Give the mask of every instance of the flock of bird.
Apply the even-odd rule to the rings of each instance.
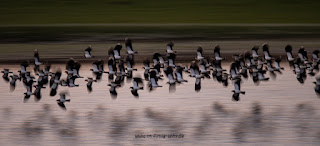
[[[109,57],[107,61],[108,71],[104,71],[104,60],[93,61],[92,68],[93,77],[87,77],[86,84],[89,94],[92,90],[92,84],[101,80],[104,73],[108,74],[110,95],[115,99],[117,95],[116,89],[122,86],[125,78],[132,79],[133,86],[129,88],[131,89],[132,96],[139,97],[138,91],[144,89],[143,81],[148,81],[147,88],[151,91],[162,86],[158,84],[158,80],[163,80],[164,74],[168,79],[167,84],[171,87],[188,81],[183,78],[183,73],[187,73],[191,78],[195,78],[195,90],[200,92],[201,86],[201,80],[207,78],[213,78],[224,86],[228,86],[230,80],[234,86],[232,98],[237,102],[240,98],[240,94],[245,94],[245,91],[241,91],[242,78],[248,78],[250,75],[254,83],[258,85],[260,81],[266,81],[270,79],[264,75],[268,72],[271,77],[281,74],[284,68],[280,66],[281,56],[276,58],[270,54],[268,44],[262,44],[263,55],[258,54],[259,47],[255,46],[250,51],[246,51],[241,54],[234,54],[230,67],[229,72],[221,67],[221,62],[226,59],[220,55],[220,45],[214,46],[214,57],[204,56],[203,49],[200,45],[196,52],[196,56],[189,66],[185,65],[183,66],[175,64],[177,52],[173,50],[174,42],[168,42],[165,55],[158,53],[154,53],[152,57],[152,62],[148,59],[143,60],[144,78],[137,77],[133,77],[133,72],[138,70],[134,68],[135,62],[133,56],[139,52],[133,50],[132,42],[129,38],[125,38],[125,46],[127,50],[126,58],[120,54],[122,47],[120,43],[114,47],[109,49],[108,54]],[[42,98],[41,91],[49,82],[50,92],[50,96],[56,96],[59,86],[78,87],[79,85],[75,83],[76,79],[83,78],[79,73],[81,66],[79,62],[71,58],[67,61],[65,73],[68,74],[66,78],[62,80],[62,71],[60,70],[53,72],[50,71],[50,64],[44,64],[40,62],[38,50],[36,49],[34,53],[34,74],[38,76],[37,81],[26,68],[30,65],[27,61],[22,62],[20,66],[19,75],[15,74],[8,69],[2,71],[4,80],[10,83],[11,92],[15,89],[16,81],[22,81],[27,90],[24,94],[24,101],[27,101],[33,94],[37,102]],[[290,66],[295,74],[298,81],[303,84],[308,74],[313,77],[319,70],[319,65],[318,50],[313,51],[311,62],[308,58],[307,51],[302,47],[299,49],[297,57],[293,57],[292,50],[292,46],[288,45],[285,48],[286,56]],[[70,99],[66,99],[68,92],[63,91],[59,93],[60,97],[56,102],[62,109],[66,109],[64,102],[70,102]],[[88,59],[93,58],[91,45],[84,52],[84,58]],[[315,83],[315,92],[320,95],[320,78],[317,78]],[[34,92],[31,88],[35,88]]]

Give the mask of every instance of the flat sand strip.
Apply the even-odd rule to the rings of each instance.
[[[69,23],[65,23],[63,24],[4,24],[0,25],[0,27],[62,27],[71,26],[89,26],[87,27],[94,26],[111,26],[109,27],[116,26],[123,26],[144,27],[156,27],[161,26],[165,27],[176,26],[228,26],[237,27],[235,26],[244,27],[252,26],[259,27],[286,27],[290,26],[295,27],[315,27],[320,26],[320,23],[91,23],[85,24]]]

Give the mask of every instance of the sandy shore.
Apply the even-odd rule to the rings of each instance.
[[[72,58],[82,62],[92,62],[99,59],[107,60],[107,50],[111,47],[116,45],[117,41],[112,42],[101,43],[83,42],[74,42],[52,43],[31,43],[9,44],[0,44],[0,50],[3,50],[0,54],[0,63],[4,64],[17,63],[26,60],[33,62],[33,53],[34,49],[38,49],[40,54],[40,58],[42,62],[57,63],[64,63],[67,59]],[[229,60],[232,60],[232,54],[240,54],[247,50],[251,50],[254,45],[260,46],[264,43],[268,43],[270,47],[270,53],[274,56],[281,56],[285,59],[286,55],[284,49],[287,44],[292,44],[294,56],[300,47],[304,46],[310,55],[313,50],[319,49],[320,45],[320,39],[275,39],[271,40],[204,40],[206,41],[198,40],[189,41],[181,40],[175,41],[174,51],[177,51],[177,55],[176,62],[188,62],[193,60],[196,55],[196,49],[200,44],[204,49],[204,56],[213,56],[213,50],[215,45],[219,44],[221,48],[221,54]],[[151,59],[153,53],[157,52],[161,54],[165,55],[167,41],[151,42],[137,41],[133,41],[133,49],[139,52],[135,55],[135,59],[138,63],[145,59]],[[87,59],[83,58],[84,51],[88,45],[92,46],[93,50],[92,54],[96,57],[92,59]],[[123,48],[120,54],[125,57],[127,49]],[[262,51],[260,48],[259,52],[262,56]],[[125,43],[120,41],[123,45]]]

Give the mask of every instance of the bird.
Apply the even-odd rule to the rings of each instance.
[[[201,90],[201,78],[203,78],[203,75],[200,74],[200,72],[198,64],[197,65],[196,61],[192,61],[191,63],[190,70],[192,69],[194,73],[194,76],[192,76],[196,78],[195,85],[195,91],[197,91],[197,92]]]
[[[126,74],[126,70],[124,64],[125,64],[124,60],[120,59],[122,60],[119,60],[118,65],[119,72],[117,73],[119,73],[123,76],[127,75]]]
[[[128,56],[126,58],[126,64],[127,68],[125,68],[127,71],[127,78],[132,78],[133,71],[137,71],[138,70],[133,68],[134,64],[134,60],[130,59],[132,58]]]
[[[167,83],[170,85],[175,84],[175,81],[173,73],[173,68],[170,66],[166,66],[168,67],[165,67],[164,71],[169,80]]]
[[[81,64],[77,61],[75,61],[74,65],[73,63],[72,71],[72,75],[77,78],[84,78],[79,75],[79,71],[81,67]]]
[[[174,42],[172,41],[168,43],[166,49],[166,51],[167,55],[172,53],[176,53],[176,51],[173,51]]]
[[[24,77],[27,72],[27,68],[29,65],[30,64],[26,61],[25,61],[21,63],[20,66],[20,70],[18,71],[20,76],[19,78],[21,79],[24,78]]]
[[[16,82],[19,78],[19,76],[14,74],[15,75],[11,75],[10,77],[11,79],[10,84],[10,88],[11,92],[15,90],[16,84]]]
[[[38,84],[39,84],[43,85],[45,83],[44,79],[45,75],[43,70],[39,70],[38,73],[35,74],[38,75]]]
[[[203,50],[202,46],[198,46],[197,53],[196,60],[200,60],[204,58],[203,55]]]
[[[286,53],[287,57],[287,61],[289,62],[290,67],[293,67],[294,65],[294,60],[295,60],[292,54],[292,46],[291,45],[287,45],[285,48]]]
[[[114,48],[113,51],[115,60],[120,60],[121,58],[120,52],[122,48],[122,46],[119,42]]]
[[[299,63],[300,65],[300,58],[297,58],[296,62],[294,64],[294,70],[293,70],[296,75],[296,79],[302,84],[304,83],[303,74],[303,69],[301,69]]]
[[[92,49],[90,45],[89,45],[87,49],[85,49],[84,57],[88,59],[95,57],[91,55],[91,53]]]
[[[138,53],[138,52],[133,50],[132,44],[132,40],[127,37],[125,39],[125,45],[127,50],[127,54],[132,55]]]
[[[76,61],[72,58],[70,58],[66,63],[66,73],[69,74],[73,75],[73,71],[74,65]]]
[[[112,80],[113,80],[115,73],[116,75],[117,70],[116,63],[114,59],[114,57],[109,57],[108,62],[108,67],[109,71],[105,73],[108,73],[109,74],[108,78]]]
[[[183,72],[184,68],[182,68],[182,67],[178,65],[179,66],[176,66],[175,72],[176,80],[178,83],[187,82],[189,81],[183,79]]]
[[[226,58],[222,58],[220,52],[220,46],[218,45],[216,45],[214,49],[215,60],[220,61],[225,59]]]
[[[241,78],[241,75],[240,77],[236,62],[232,62],[230,66],[230,70],[229,73],[230,71],[230,76],[231,80],[235,80]]]
[[[207,69],[210,65],[207,60],[208,59],[203,58],[205,59],[201,59],[198,63],[199,63],[200,71],[200,73],[204,76],[208,78],[210,78],[210,71],[207,71]]]
[[[281,70],[285,70],[284,69],[283,67],[280,67],[280,63],[282,59],[281,60],[281,55],[280,57],[275,59],[274,62],[274,70],[280,72],[281,74]]]
[[[39,67],[42,63],[40,61],[38,50],[39,49],[35,49],[34,54],[34,65],[35,65],[34,70],[36,73],[39,69]]]
[[[153,54],[153,64],[154,62],[153,66],[157,66],[158,65],[163,68],[165,60],[164,62],[164,60],[161,55],[162,54],[160,54],[156,52],[156,53]]]
[[[112,82],[109,84],[107,85],[111,87],[110,88],[109,91],[113,99],[115,99],[117,97],[117,93],[116,89],[117,87],[121,87],[121,85],[119,84],[114,83],[116,82]]]
[[[270,61],[272,59],[272,55],[270,55],[269,49],[269,45],[267,44],[263,44],[262,48],[263,50],[264,55],[264,59],[267,61]]]
[[[174,68],[175,67],[175,63],[176,55],[175,53],[169,53],[171,54],[167,55],[168,63],[169,66]]]
[[[66,99],[66,95],[70,94],[67,92],[62,92],[58,95],[60,95],[60,98],[56,100],[57,102],[57,103],[61,109],[66,110],[66,107],[64,103],[66,102],[70,102],[71,100],[70,99]]]
[[[253,60],[255,60],[256,61],[259,57],[258,53],[259,47],[258,46],[254,46],[252,49],[252,56]]]
[[[315,85],[314,89],[317,95],[320,96],[320,77],[316,77],[316,82],[313,82]]]
[[[260,70],[262,69],[258,70],[258,77],[259,81],[265,81],[269,80],[269,78],[264,76],[265,73],[266,75],[266,71],[264,70]]]
[[[50,81],[51,87],[50,85],[51,89],[50,92],[50,96],[55,96],[57,92],[58,87],[60,83],[60,79],[62,74],[60,70],[57,70],[52,77]]]
[[[244,57],[242,55],[239,60],[240,69],[239,67],[240,71],[239,69],[239,74],[243,76],[245,78],[249,77],[248,76],[247,72],[247,68],[248,68]]]
[[[146,58],[143,62],[144,66],[143,69],[145,70],[144,73],[144,79],[147,81],[149,81],[149,72],[151,68],[150,67],[150,61],[147,59]]]
[[[77,77],[76,76],[68,75],[67,78],[67,85],[70,87],[78,87],[79,85],[74,83],[76,82],[75,81]]]
[[[149,84],[149,89],[151,92],[154,88],[161,87],[163,86],[159,86],[157,82],[158,81],[157,72],[155,69],[152,69],[149,73],[149,79],[150,77]]]
[[[314,50],[312,54],[312,61],[313,67],[315,70],[319,70],[319,58],[318,53],[319,55],[319,50]]]
[[[42,96],[41,93],[41,89],[43,88],[47,88],[42,86],[44,85],[41,84],[36,85],[34,87],[36,88],[33,94],[34,94],[36,101],[39,101],[40,100]]]
[[[130,87],[132,95],[135,95],[133,96],[138,97],[139,96],[138,91],[139,90],[143,90],[143,80],[139,77],[134,77],[133,80],[133,85],[134,86]]]
[[[232,95],[234,101],[239,101],[240,100],[239,96],[241,95],[239,94],[245,94],[245,91],[241,91],[241,87],[240,89],[241,85],[241,80],[240,79],[236,79],[233,84],[234,84],[234,88],[236,89],[232,90],[233,94],[234,92],[233,97]]]
[[[96,78],[95,80],[99,81],[101,79],[103,72],[104,74],[103,67],[104,62],[101,60],[97,60],[99,61],[96,61],[92,63],[93,68],[91,69],[90,69],[95,76]],[[110,71],[109,72],[110,74]]]
[[[9,69],[3,69],[5,70],[1,71],[3,73],[2,77],[5,81],[9,82],[10,78],[9,80],[9,74],[14,72],[10,72]]]
[[[92,84],[93,82],[97,82],[97,80],[95,80],[92,78],[88,77],[85,81],[88,82],[87,85],[87,89],[90,94],[92,91]]]
[[[34,81],[31,77],[30,79],[26,81],[26,84],[27,92],[23,93],[25,94],[24,100],[25,102],[29,99],[31,95],[35,95],[34,94],[32,91],[33,83],[37,81]]]

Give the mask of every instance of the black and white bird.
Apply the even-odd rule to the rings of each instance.
[[[39,69],[39,67],[42,63],[41,64],[39,54],[37,49],[35,49],[34,54],[34,65],[35,65],[34,69],[36,73]]]
[[[308,60],[307,56],[307,52],[303,46],[302,45],[298,52],[298,56],[303,63],[306,63],[304,62]]]
[[[32,89],[34,82],[37,82],[35,81],[31,78],[29,79],[27,79],[25,84],[27,89],[27,92],[23,93],[25,94],[24,100],[25,102],[29,99],[31,95],[35,95],[34,94],[32,91]]]
[[[197,53],[196,60],[200,60],[204,59],[203,52],[203,48],[200,46],[198,46]]]
[[[102,76],[103,72],[104,74],[103,68],[103,64],[104,64],[102,60],[98,60],[98,61],[93,62],[92,67],[94,68],[90,69],[95,76],[97,78],[94,80],[100,80]],[[110,74],[110,71],[109,72]]]
[[[9,82],[10,78],[9,80],[9,74],[14,72],[10,72],[9,69],[3,69],[5,70],[1,71],[3,73],[2,78],[7,82]]]
[[[157,82],[158,81],[157,72],[155,69],[152,69],[149,73],[150,80],[149,81],[149,89],[150,91],[154,89],[154,88],[161,87],[163,86],[159,86]]]
[[[192,76],[196,78],[195,83],[195,91],[200,91],[201,89],[201,79],[203,78],[203,74],[202,76],[201,73],[199,69],[199,67],[196,61],[192,61],[190,67],[190,71],[194,73],[194,76]]]
[[[242,80],[238,79],[233,82],[234,86],[235,89],[231,91],[234,93],[232,97],[233,97],[233,100],[238,101],[240,100],[239,96],[241,95],[239,94],[245,94],[245,91],[241,91],[241,81]]]
[[[190,73],[189,69],[187,65],[185,65],[183,69],[184,72],[189,73]]]
[[[11,92],[15,90],[16,85],[16,81],[20,78],[19,77],[18,75],[11,75],[10,77],[11,79],[10,84],[10,88]]]
[[[319,70],[319,58],[318,53],[319,55],[319,50],[315,50],[314,52],[313,50],[312,57],[312,63],[313,67],[315,70]]]
[[[304,83],[304,77],[303,79],[304,74],[303,76],[304,69],[300,67],[300,62],[301,62],[300,58],[297,58],[296,62],[294,64],[294,70],[293,70],[296,75],[296,79],[302,84]]]
[[[62,92],[58,95],[60,95],[60,99],[58,99],[56,100],[58,105],[60,105],[58,106],[64,110],[66,110],[66,107],[64,103],[66,102],[70,102],[71,100],[70,99],[66,99],[66,95],[68,95],[68,93],[66,92]]]
[[[248,76],[248,72],[247,71],[248,67],[246,63],[245,57],[243,56],[241,56],[239,62],[240,67],[239,70],[240,68],[239,73],[245,78],[249,77]],[[245,53],[246,55],[246,52]]]
[[[220,50],[220,46],[218,45],[216,45],[214,49],[215,60],[220,61],[225,59],[226,58],[221,57]]]
[[[34,86],[35,88],[34,95],[36,98],[35,97],[36,101],[39,101],[40,100],[42,96],[41,93],[41,89],[44,88],[42,84],[39,84]]]
[[[19,78],[21,79],[25,78],[25,74],[27,73],[27,68],[29,65],[30,64],[26,61],[25,61],[21,63],[20,66],[20,70],[18,71],[19,73]]]
[[[78,87],[79,85],[74,83],[76,82],[75,81],[77,77],[70,75],[67,76],[67,81],[68,87]]]
[[[131,92],[135,97],[138,97],[139,96],[138,91],[139,90],[143,90],[143,83],[142,79],[138,77],[134,77],[133,80],[133,85],[131,88],[130,86]]]
[[[122,60],[119,60],[118,65],[119,72],[117,73],[119,73],[123,76],[127,76],[126,75],[125,63],[124,60],[120,59]]]
[[[91,55],[91,53],[92,49],[90,45],[89,45],[87,49],[85,49],[84,56],[85,58],[89,59],[95,57]]]
[[[43,85],[44,85],[45,81],[44,77],[45,78],[44,70],[43,72],[43,70],[39,70],[39,72],[35,74],[38,75],[38,84]]]
[[[110,94],[114,100],[117,96],[117,92],[116,89],[117,87],[121,87],[121,85],[114,82],[112,82],[109,84],[107,85],[110,86],[109,93],[110,91]]]
[[[254,61],[257,61],[259,57],[258,53],[259,47],[258,46],[254,46],[251,51],[252,51],[252,57]]]
[[[271,61],[272,60],[272,56],[269,51],[269,45],[267,44],[263,44],[262,49],[263,49],[264,57],[265,61]]]
[[[134,69],[134,60],[128,55],[126,58],[126,63],[127,69],[126,67],[127,73],[127,78],[132,78],[133,71],[137,71],[137,69]]]
[[[183,79],[183,74],[184,68],[182,68],[182,67],[178,65],[179,66],[176,66],[175,74],[176,78],[176,80],[178,83],[187,82],[189,81]]]
[[[172,53],[176,53],[176,51],[173,51],[174,42],[170,42],[167,44],[167,48],[166,51],[167,55]]]
[[[127,51],[128,54],[131,55],[138,53],[138,52],[133,50],[132,41],[131,39],[127,38],[125,38],[125,44]]]
[[[50,96],[55,96],[57,92],[58,87],[60,83],[60,79],[62,74],[60,70],[59,70],[55,72],[54,75],[55,76],[52,76],[50,81],[51,87],[50,85],[51,89],[50,92]]]
[[[144,72],[144,79],[147,81],[149,81],[149,72],[151,68],[150,67],[150,61],[147,59],[146,59],[143,61],[144,67],[143,66]]]
[[[210,65],[207,60],[208,59],[203,58],[205,59],[202,59],[199,61],[200,73],[204,76],[208,78],[210,78],[210,71],[206,70],[208,69]]]
[[[66,63],[66,73],[69,75],[73,75],[73,71],[74,65],[76,61],[72,58],[70,58]]]
[[[169,81],[167,83],[170,85],[175,84],[175,81],[173,72],[173,68],[169,66],[167,67],[165,67],[164,71],[166,76],[168,77]]]
[[[280,63],[282,59],[281,56],[277,58],[276,58],[273,63],[274,63],[274,70],[280,73],[282,72],[280,71],[285,69],[284,68],[280,66]]]
[[[97,80],[95,80],[92,78],[88,77],[85,81],[87,82],[87,89],[90,94],[92,91],[92,86],[93,82],[97,82]]]
[[[120,60],[121,58],[120,51],[121,53],[122,46],[119,42],[114,48],[113,51],[115,60]]]
[[[158,64],[162,69],[164,67],[164,63],[165,63],[164,59],[163,59],[161,54],[157,53],[154,53],[153,56],[153,64],[154,62],[153,66],[157,66]]]
[[[266,75],[266,70],[260,70],[262,69],[258,70],[258,75],[257,73],[258,77],[258,80],[261,81],[268,81],[269,79],[269,78],[264,76],[265,73]]]
[[[81,66],[80,62],[76,61],[75,62],[72,69],[72,75],[77,78],[84,78],[79,75],[79,71],[81,67]]]
[[[287,61],[289,62],[290,67],[293,67],[294,65],[294,60],[295,60],[292,54],[292,46],[291,45],[287,45],[285,48],[286,53],[287,57]]]
[[[176,55],[175,53],[171,53],[167,55],[168,62],[168,66],[175,68],[173,67],[175,67],[175,63]]]
[[[240,73],[239,73],[238,69],[237,65],[238,66],[236,62],[232,62],[230,66],[230,71],[229,69],[230,75],[231,80],[234,80],[241,79]]]
[[[313,82],[315,85],[314,89],[318,96],[319,95],[320,97],[320,77],[316,77],[316,82]]]
[[[114,57],[109,57],[108,62],[108,67],[109,71],[105,73],[108,73],[109,74],[108,78],[112,80],[113,80],[114,76],[117,72],[116,61],[115,62]]]

